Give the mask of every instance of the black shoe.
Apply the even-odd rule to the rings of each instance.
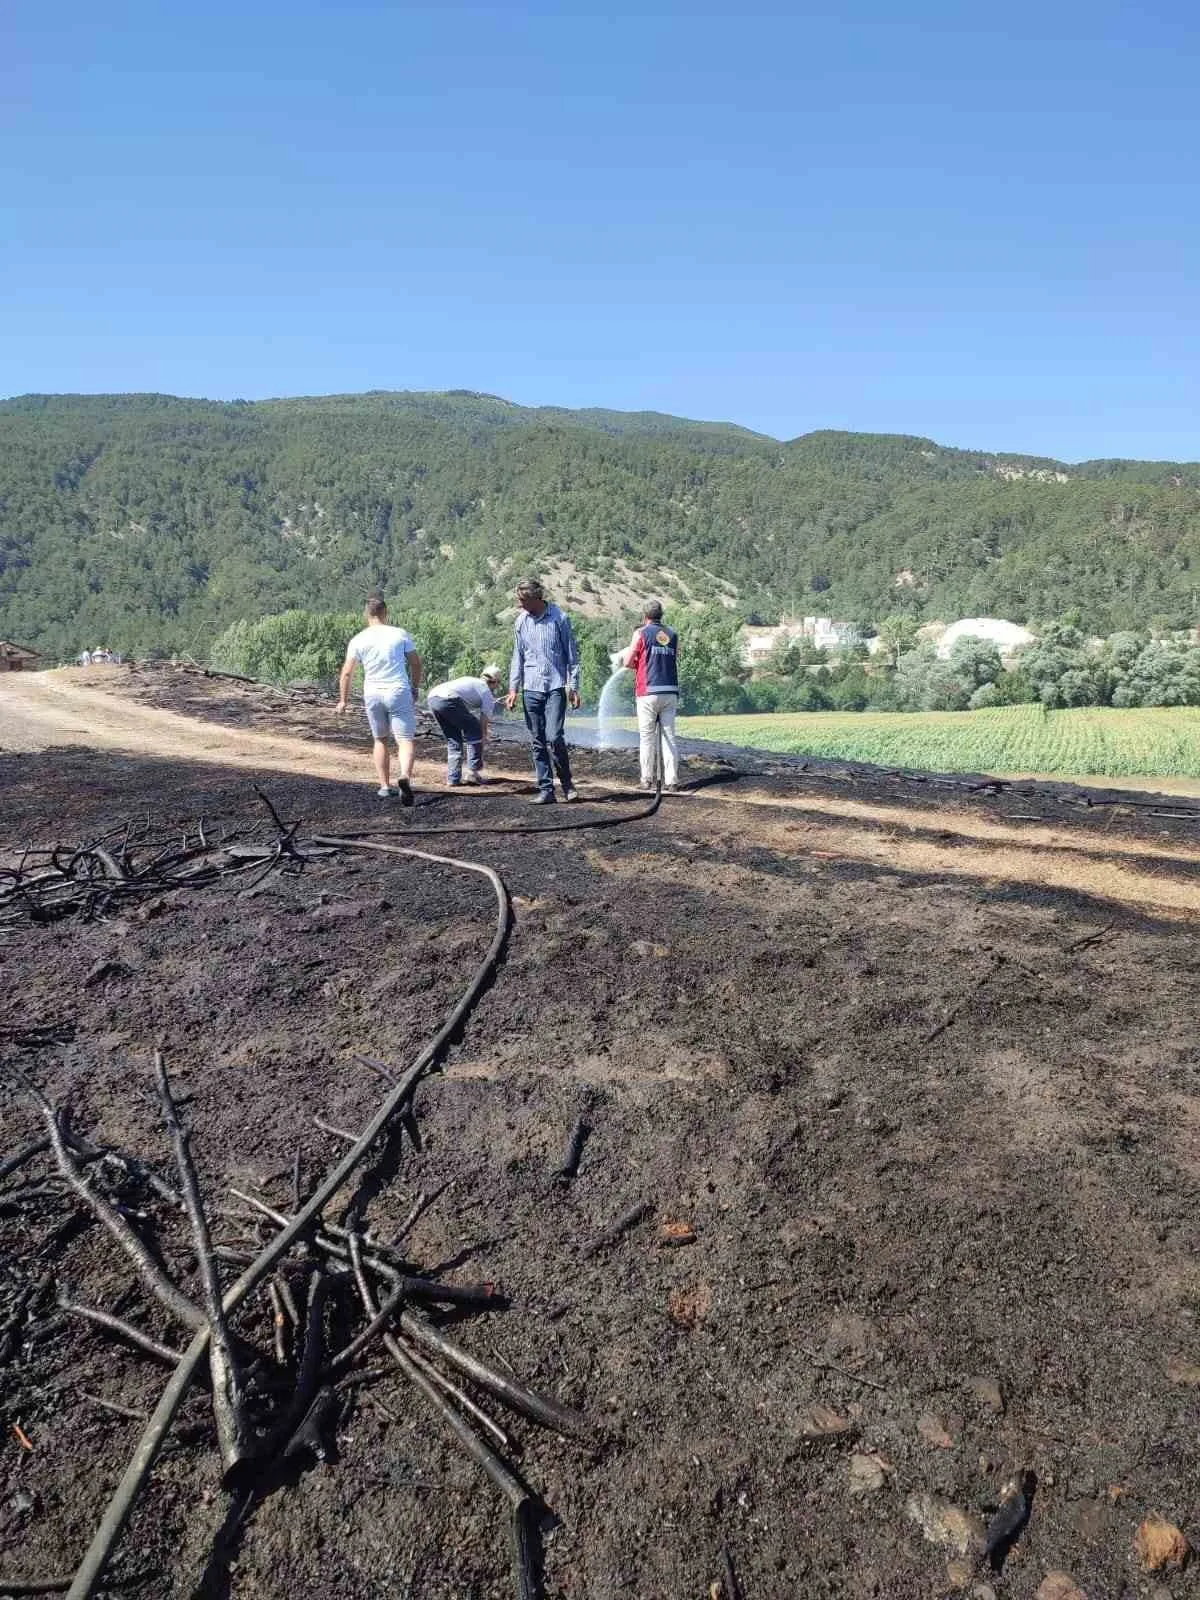
[[[398,785],[400,802],[403,807],[412,807],[414,803],[414,797],[411,783],[405,779],[401,779]]]
[[[550,805],[556,803],[556,795],[551,791],[541,791],[532,799],[531,803],[535,805]]]

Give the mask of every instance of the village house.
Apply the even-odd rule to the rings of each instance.
[[[40,659],[39,653],[31,649],[9,641],[0,640],[0,673],[12,671],[33,670]]]
[[[786,623],[775,626],[756,626],[748,625],[743,628],[741,638],[743,659],[746,665],[753,669],[765,665],[779,641],[790,641],[794,636],[793,630]]]
[[[861,635],[851,624],[824,617],[813,616],[801,618],[785,618],[776,626],[745,626],[742,631],[743,660],[751,669],[764,667],[777,645],[806,642],[821,650],[830,652],[851,648],[861,642]]]

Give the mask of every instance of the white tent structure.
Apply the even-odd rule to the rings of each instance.
[[[1020,649],[1034,642],[1036,636],[1023,626],[1002,619],[979,617],[958,620],[948,626],[937,642],[937,655],[944,660],[949,657],[955,644],[960,638],[973,637],[995,644],[1006,666]]]

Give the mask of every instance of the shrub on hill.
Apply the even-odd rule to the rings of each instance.
[[[252,623],[242,619],[232,624],[214,642],[209,653],[209,664],[217,669],[237,673],[263,681],[285,684],[295,680],[312,680],[328,685],[336,678],[345,657],[346,643],[361,624],[355,613],[315,613],[293,610]]]
[[[214,668],[235,672],[264,681],[285,684],[294,680],[316,681],[328,687],[336,681],[345,657],[347,641],[364,625],[361,614],[351,611],[328,613],[292,610],[252,622],[236,621],[214,641],[208,657]],[[423,661],[427,683],[479,669],[466,627],[432,613],[420,613],[396,620],[411,633]]]

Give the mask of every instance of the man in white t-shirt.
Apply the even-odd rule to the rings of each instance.
[[[484,667],[481,677],[466,676],[446,681],[429,690],[428,707],[447,740],[447,783],[452,787],[463,783],[463,750],[465,744],[467,759],[466,784],[476,785],[482,782],[483,746],[496,706],[496,693],[500,685],[500,670],[498,666]]]
[[[365,607],[366,627],[350,640],[340,677],[337,713],[345,713],[353,671],[358,664],[363,666],[365,710],[374,740],[373,757],[379,781],[378,797],[384,798],[394,794],[390,781],[389,731],[395,741],[400,773],[398,787],[402,806],[413,805],[411,780],[414,762],[415,696],[421,682],[422,662],[409,633],[388,623],[387,606],[381,597],[371,596]]]

